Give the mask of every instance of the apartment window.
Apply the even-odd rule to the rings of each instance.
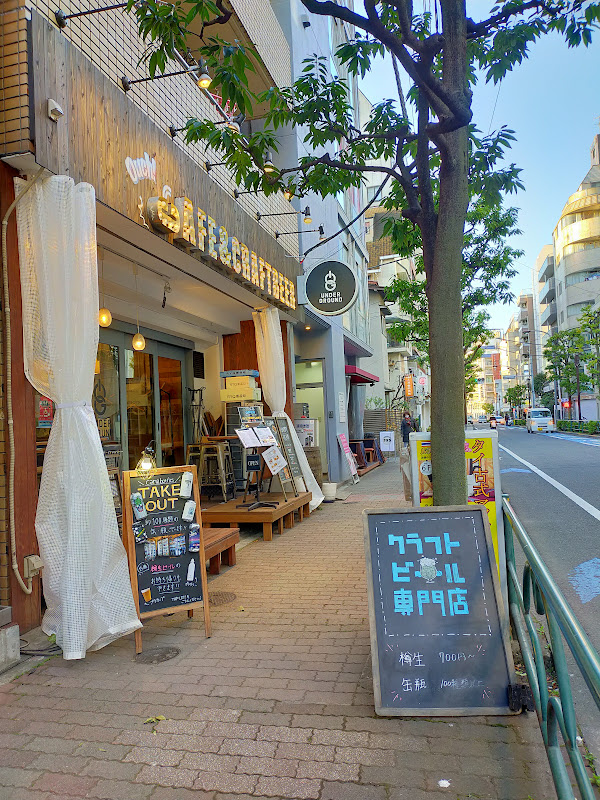
[[[561,311],[560,316],[560,320],[561,324],[564,323],[564,311]]]
[[[557,285],[557,293],[559,297],[562,293],[562,282],[559,281]]]
[[[581,302],[572,304],[567,307],[567,317],[579,316],[583,308],[587,305],[589,305],[589,302]]]

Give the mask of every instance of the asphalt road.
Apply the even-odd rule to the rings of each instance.
[[[512,505],[540,554],[596,649],[600,653],[600,439],[561,434],[528,434],[524,428],[499,426],[500,464],[502,491],[508,494]],[[577,713],[590,749],[600,756],[600,715],[570,658],[574,679],[574,694]],[[510,454],[507,450],[545,473],[572,493],[574,497],[567,496]],[[475,425],[483,429],[490,426]]]

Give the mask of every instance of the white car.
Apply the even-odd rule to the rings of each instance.
[[[540,432],[554,432],[556,429],[555,422],[549,409],[545,408],[531,408],[526,410],[525,415],[527,432],[531,433],[535,431]]]

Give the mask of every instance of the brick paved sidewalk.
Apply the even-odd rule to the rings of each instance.
[[[132,636],[88,656],[84,662],[65,662],[54,658],[32,673],[0,688],[0,800],[54,800],[58,797],[121,800],[242,800],[249,798],[316,798],[323,800],[451,800],[473,798],[500,800],[546,800],[555,796],[535,716],[428,719],[385,719],[374,716],[361,516],[363,506],[390,506],[399,481],[397,462],[390,461],[364,478],[346,502],[330,503],[271,543],[256,540],[238,552],[238,564],[210,583],[212,593],[235,592],[235,600],[212,608],[213,638],[204,639],[200,614],[190,621],[184,614],[150,620],[144,630],[144,647],[177,646],[182,654],[156,666],[134,663]],[[145,719],[159,715],[167,719],[144,725]]]

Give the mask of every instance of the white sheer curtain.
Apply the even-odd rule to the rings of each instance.
[[[276,308],[270,307],[253,313],[260,378],[265,400],[271,409],[273,417],[284,417],[288,419],[290,431],[307,490],[312,493],[310,507],[313,511],[323,502],[324,496],[311,470],[307,459],[292,422],[285,412],[286,386],[284,355],[279,315]]]
[[[88,184],[77,184],[68,176],[53,176],[35,185],[16,207],[23,309],[24,358],[26,375],[37,391],[55,401],[56,411],[46,451],[36,516],[36,533],[44,565],[43,584],[47,607],[42,626],[46,634],[55,634],[65,659],[84,659],[87,650],[97,649],[140,627],[132,594],[125,551],[120,539],[104,456],[91,404],[98,339],[98,292],[94,188]],[[25,183],[16,179],[17,194]]]

